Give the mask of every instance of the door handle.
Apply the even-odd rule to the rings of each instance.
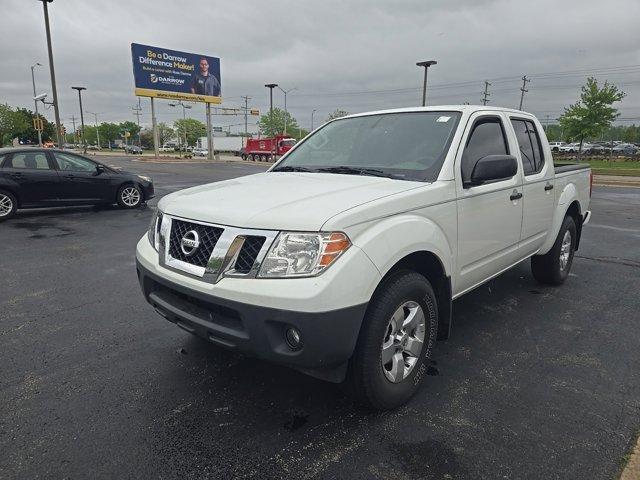
[[[24,174],[20,172],[15,172],[17,173],[12,173],[11,176],[15,178],[21,178],[25,175]]]
[[[513,201],[517,200],[523,197],[523,194],[519,192],[515,192],[510,195],[510,200]]]
[[[548,184],[546,185],[545,185],[544,189],[545,191],[549,191],[553,189],[554,187],[554,185],[552,184]]]

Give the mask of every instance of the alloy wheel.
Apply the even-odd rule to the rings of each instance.
[[[386,378],[393,383],[399,383],[411,373],[417,362],[423,348],[425,333],[425,317],[423,309],[417,302],[407,301],[397,308],[389,321],[382,343],[381,354],[382,368]]]
[[[127,206],[131,207],[135,206],[139,203],[141,198],[139,190],[135,187],[128,187],[122,190],[121,196],[122,202]]]

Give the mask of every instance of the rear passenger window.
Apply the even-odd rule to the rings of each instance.
[[[42,152],[19,152],[13,154],[5,166],[5,168],[28,169],[46,170],[50,168],[47,159],[46,154]]]
[[[525,175],[529,175],[539,173],[542,169],[544,165],[544,155],[541,142],[535,126],[532,121],[513,119],[511,121],[515,131],[523,164],[523,168]]]
[[[500,119],[495,117],[490,117],[481,119],[476,122],[469,137],[462,157],[461,166],[461,170],[463,182],[469,181],[474,167],[477,161],[482,158],[489,155],[505,155],[509,153],[506,137]]]

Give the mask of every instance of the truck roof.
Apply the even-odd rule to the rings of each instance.
[[[532,116],[532,114],[527,112],[515,109],[494,106],[472,105],[436,105],[438,106],[415,107],[410,107],[372,111],[359,113],[345,116],[340,118],[358,117],[362,116],[382,114],[429,111],[457,111],[469,114],[481,111],[497,111],[530,115]]]

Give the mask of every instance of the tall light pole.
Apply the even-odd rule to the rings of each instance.
[[[88,113],[93,115],[95,120],[95,124],[97,140],[97,145],[100,150],[100,140],[99,135],[98,122],[97,117],[98,113],[90,112],[88,112]]]
[[[265,84],[265,88],[269,88],[270,92],[270,107],[269,118],[271,126],[272,129],[273,127],[273,89],[278,86],[277,84],[273,83],[269,84]],[[272,150],[271,155],[273,158],[274,161],[275,159],[275,155],[274,148],[276,147],[275,142],[272,141]]]
[[[56,136],[59,148],[63,148],[63,144],[61,130],[61,126],[59,109],[55,76],[50,29],[49,23],[48,8],[47,4],[52,2],[54,0],[36,0],[43,2],[43,7],[48,51],[48,53],[52,91],[54,111],[56,126]]]
[[[181,101],[180,101],[176,103],[169,103],[169,106],[174,107],[180,106],[182,107],[183,115],[183,121],[184,143],[184,149],[186,155],[187,141],[186,120],[186,109],[190,109],[193,107],[190,105],[186,105]]]
[[[83,150],[86,155],[87,149],[86,139],[85,132],[85,128],[83,115],[82,98],[81,92],[87,88],[85,87],[70,87],[73,89],[78,91],[81,121],[82,135]]]
[[[314,109],[312,110],[311,119],[311,131],[315,130],[314,129],[314,115],[317,110],[318,109]]]
[[[427,61],[417,62],[416,65],[420,67],[424,67],[424,76],[423,87],[422,106],[426,106],[426,98],[427,78],[428,68],[433,65],[437,65],[437,61],[433,60],[431,60]]]
[[[34,70],[36,66],[42,66],[40,63],[36,62],[36,64],[30,66],[32,79],[33,93],[35,109],[36,118],[39,118],[38,101],[36,99],[37,95],[36,91],[35,80]],[[39,147],[42,147],[42,131],[37,129]]]
[[[288,90],[286,90],[282,89],[278,84],[277,87],[278,88],[284,93],[284,108],[285,112],[284,125],[284,130],[283,134],[286,135],[287,131],[287,112],[288,114],[287,107],[287,94],[292,91],[297,90],[297,87],[294,87]]]

